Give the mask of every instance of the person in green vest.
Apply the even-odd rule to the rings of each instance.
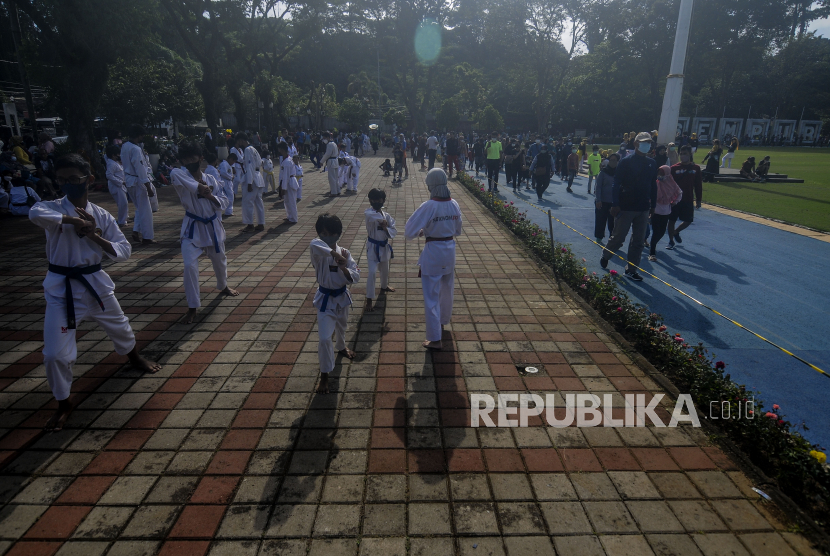
[[[592,154],[588,156],[587,160],[589,173],[588,190],[588,194],[591,194],[591,186],[594,179],[599,175],[602,159],[599,153],[599,149],[598,145],[593,145]]]
[[[488,182],[488,191],[498,192],[498,178],[504,155],[502,144],[499,140],[497,131],[492,131],[490,140],[485,145],[486,167]]]

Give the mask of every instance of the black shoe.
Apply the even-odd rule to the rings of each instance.
[[[565,190],[568,192],[572,193],[572,189],[569,187]]]
[[[608,265],[608,261],[606,259],[602,258],[601,257],[600,264],[603,269],[606,269]]]
[[[674,238],[674,239],[678,244],[682,244],[682,240],[678,233],[675,233]]]
[[[636,271],[632,270],[626,270],[624,274],[626,276],[625,277],[637,282],[641,282],[643,279]]]

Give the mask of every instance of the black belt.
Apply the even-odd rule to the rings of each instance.
[[[104,304],[97,293],[88,281],[83,276],[92,274],[101,270],[100,264],[83,267],[65,267],[49,263],[48,271],[65,276],[67,321],[67,329],[76,329],[74,305],[70,280],[74,279],[80,282],[93,296],[100,306],[102,310],[105,310]]]
[[[20,207],[23,206],[29,206],[28,203],[12,203],[12,206]]]
[[[426,242],[441,241],[450,241],[454,239],[454,237],[450,236],[452,237],[443,237],[439,238],[433,237],[426,237]]]

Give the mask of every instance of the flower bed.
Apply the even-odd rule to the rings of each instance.
[[[726,364],[713,358],[702,344],[690,347],[679,334],[671,335],[660,316],[631,301],[617,283],[619,276],[615,269],[606,274],[588,273],[584,259],[578,260],[567,245],[550,241],[549,232],[530,221],[512,202],[506,202],[486,191],[484,187],[464,173],[459,173],[460,183],[476,197],[504,224],[515,234],[534,255],[553,268],[557,276],[582,297],[656,368],[670,379],[681,391],[690,393],[697,407],[715,409],[717,419],[709,420],[744,452],[756,466],[777,482],[780,489],[798,504],[827,532],[830,513],[830,471],[825,463],[826,456],[818,446],[812,446],[781,414],[777,403],[767,412],[757,393],[735,383],[725,371]],[[745,419],[742,412],[749,396],[755,397],[755,415]]]

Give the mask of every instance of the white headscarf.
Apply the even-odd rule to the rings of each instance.
[[[450,198],[451,196],[450,192],[447,186],[447,174],[440,168],[434,168],[428,172],[425,181],[430,193],[431,197],[436,198]]]

